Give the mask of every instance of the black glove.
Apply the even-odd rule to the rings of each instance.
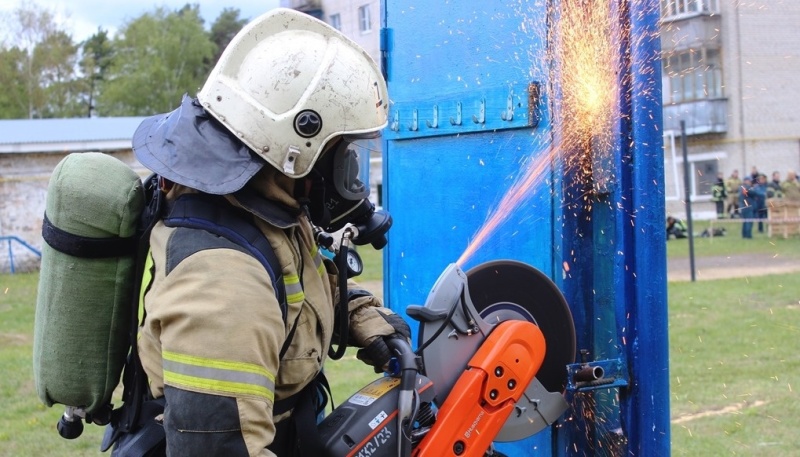
[[[400,316],[396,314],[382,314],[383,318],[389,323],[394,330],[394,333],[387,335],[380,335],[376,337],[365,347],[357,351],[357,358],[365,363],[374,367],[376,373],[383,372],[392,356],[391,350],[385,341],[394,338],[402,338],[409,342],[411,334],[410,328],[404,319]]]

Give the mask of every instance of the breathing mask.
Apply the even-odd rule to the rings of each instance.
[[[317,161],[308,177],[311,181],[308,206],[311,222],[327,232],[336,232],[349,223],[354,226],[356,233],[353,243],[357,245],[371,244],[376,249],[382,249],[387,243],[386,234],[392,224],[392,219],[388,212],[376,209],[374,205],[369,199],[370,189],[360,178],[361,160],[368,160],[367,140],[363,138],[355,138],[343,137],[330,147]]]

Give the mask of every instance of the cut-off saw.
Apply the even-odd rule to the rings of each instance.
[[[544,274],[529,265],[514,260],[498,260],[479,265],[465,272],[455,264],[449,265],[437,280],[423,306],[409,306],[405,312],[419,323],[417,349],[413,352],[408,342],[401,339],[389,340],[395,357],[390,365],[391,375],[376,380],[354,394],[320,423],[319,428],[328,456],[469,456],[502,455],[494,450],[493,443],[515,441],[529,437],[553,424],[569,408],[563,394],[567,386],[567,365],[574,361],[576,352],[575,331],[569,307],[555,284]]]

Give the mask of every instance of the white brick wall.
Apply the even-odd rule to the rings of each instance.
[[[43,242],[41,235],[42,217],[44,213],[48,182],[53,169],[67,154],[55,153],[25,153],[23,154],[0,154],[0,236],[13,236],[19,238],[36,249],[41,250]],[[0,243],[0,273],[10,272],[11,256],[13,256],[15,271],[25,271],[38,268],[39,258],[19,243],[11,242],[11,254],[9,254],[9,242]],[[142,176],[148,172],[135,160],[132,151],[128,150],[109,154],[134,167]]]

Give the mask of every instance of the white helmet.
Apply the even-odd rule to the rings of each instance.
[[[204,108],[249,147],[268,162],[289,177],[298,178],[308,174],[330,139],[341,135],[376,135],[388,122],[388,95],[385,81],[377,65],[360,46],[328,25],[308,15],[291,9],[277,8],[253,20],[236,35],[227,47],[197,96]]]

